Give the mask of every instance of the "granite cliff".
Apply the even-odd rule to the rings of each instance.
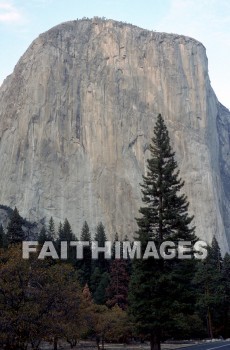
[[[83,221],[87,219],[92,231],[99,220],[104,223],[109,234],[113,235],[116,231],[122,235],[132,235],[136,227],[135,222],[141,199],[139,183],[145,170],[145,161],[148,157],[148,146],[157,114],[162,113],[167,125],[185,185],[184,189],[190,201],[190,212],[195,215],[196,234],[209,242],[215,234],[223,251],[229,250],[230,240],[230,169],[229,146],[230,112],[219,103],[211,87],[208,72],[208,64],[204,45],[190,37],[148,31],[128,24],[95,18],[64,23],[53,28],[38,37],[20,59],[13,72],[4,82],[0,89],[0,203],[13,207],[18,206],[22,215],[29,220],[39,220],[52,215],[56,221],[68,218],[75,232],[79,233]]]

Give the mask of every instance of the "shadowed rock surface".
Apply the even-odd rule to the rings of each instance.
[[[78,235],[84,220],[88,221],[92,231],[100,220],[104,223],[110,236],[117,232],[122,236],[128,234],[131,238],[136,228],[135,220],[141,201],[140,183],[145,169],[145,162],[149,155],[147,149],[153,130],[157,114],[162,113],[167,125],[185,185],[184,189],[190,201],[190,212],[195,215],[196,232],[198,236],[210,242],[215,233],[223,251],[227,251],[230,240],[230,172],[229,143],[230,112],[219,103],[210,85],[207,59],[204,46],[196,40],[184,36],[146,31],[134,26],[110,20],[106,21],[96,18],[64,23],[39,36],[31,45],[19,61],[13,73],[4,82],[0,89],[0,203],[13,207],[17,206],[22,216],[32,221],[52,216],[57,221],[67,218]]]

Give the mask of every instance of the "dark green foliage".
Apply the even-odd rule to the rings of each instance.
[[[48,240],[55,241],[56,239],[55,226],[54,221],[52,216],[49,221],[47,235]]]
[[[59,223],[58,232],[58,238],[60,241],[61,237],[63,237],[63,226],[61,222]]]
[[[169,240],[175,243],[181,240],[191,241],[193,243],[197,240],[194,231],[194,227],[190,226],[193,218],[188,215],[188,203],[185,195],[181,193],[184,183],[180,178],[175,159],[175,155],[171,148],[168,132],[162,117],[159,114],[154,131],[154,135],[152,139],[152,143],[149,148],[151,157],[147,162],[147,174],[143,178],[142,190],[144,206],[140,208],[140,216],[137,220],[138,227],[137,238],[142,244],[142,250],[144,251],[148,241],[154,240],[157,249],[162,242]],[[151,349],[160,349],[160,339],[164,333],[168,333],[175,328],[176,322],[176,316],[180,314],[188,314],[192,312],[189,299],[193,292],[188,288],[195,270],[195,262],[175,259],[171,260],[156,260],[150,258],[146,260],[136,260],[133,264],[133,271],[131,279],[129,299],[130,303],[130,312],[140,332],[150,336],[151,345]]]
[[[92,295],[95,303],[100,304],[104,304],[106,301],[106,288],[108,287],[109,281],[109,275],[107,272],[103,272],[98,268],[100,267],[96,267],[93,272],[91,276],[90,284],[91,288]]]
[[[206,259],[200,263],[194,280],[196,285],[198,294],[197,297],[197,308],[201,317],[203,320],[204,325],[207,325],[207,335],[212,338],[215,336],[223,335],[220,332],[222,326],[224,303],[224,287],[222,281],[223,276],[221,272],[222,266],[222,259],[219,246],[217,241],[214,236],[212,244],[208,249],[208,254]]]
[[[86,221],[85,221],[82,228],[80,240],[83,241],[87,241],[91,242],[91,236],[90,232],[89,227]]]
[[[198,262],[193,259],[191,260],[177,260],[173,266],[172,264],[169,274],[169,289],[167,294],[164,294],[166,299],[171,300],[170,311],[171,319],[168,323],[168,328],[165,329],[164,335],[168,335],[168,337],[172,337],[176,334],[177,339],[188,339],[194,337],[204,337],[205,331],[201,318],[194,306],[196,304],[197,290],[193,283],[194,277],[196,273]]]
[[[7,227],[7,235],[6,233],[7,242],[10,244],[15,243],[19,243],[26,239],[26,235],[22,228],[23,222],[23,220],[18,211],[16,207],[15,208],[11,214],[10,221]]]
[[[146,205],[140,208],[141,217],[137,219],[139,229],[138,236],[143,240],[153,238],[156,243],[160,244],[165,240],[171,240],[176,242],[179,240],[195,240],[194,227],[191,228],[189,225],[192,221],[193,217],[189,217],[188,212],[188,203],[185,195],[179,192],[185,184],[179,177],[179,172],[175,158],[175,154],[172,150],[167,129],[162,117],[159,114],[154,131],[154,136],[152,139],[152,143],[149,148],[151,154],[151,158],[147,160],[147,175],[143,177],[142,191],[143,195],[142,201]]]
[[[7,240],[6,235],[4,231],[3,227],[0,223],[0,248],[6,248],[7,246]]]
[[[116,232],[113,243],[112,250],[112,259],[116,258],[115,257],[115,243],[119,241],[119,237],[117,232]]]
[[[96,232],[94,239],[94,240],[98,242],[98,246],[101,247],[103,247],[105,243],[105,242],[107,239],[105,232],[105,230],[104,225],[100,222],[97,227]]]
[[[217,240],[214,236],[212,242],[212,243],[210,248],[208,252],[208,255],[206,260],[212,263],[218,271],[221,271],[221,268],[223,260],[221,254],[220,248]]]
[[[106,303],[107,298],[106,294],[106,290],[109,284],[110,278],[108,273],[107,272],[103,272],[101,275],[99,284],[98,285],[93,295],[94,300],[96,304],[100,304],[102,305]]]
[[[130,277],[132,273],[132,261],[129,256],[127,260],[126,259],[127,263],[127,270]],[[121,258],[123,258],[123,242],[131,241],[129,240],[127,235],[126,234],[122,242],[121,243]]]
[[[39,244],[42,245],[44,244],[44,242],[49,240],[48,237],[47,233],[46,228],[47,227],[43,226],[39,234],[38,239]]]
[[[109,274],[106,272],[101,271],[99,267],[95,267],[91,276],[90,283],[90,290],[91,290],[94,301],[97,304],[104,304],[106,301],[106,288],[108,287],[109,281]]]
[[[13,211],[13,209],[8,206],[0,204],[0,209],[2,209],[6,211],[9,215],[12,215]]]
[[[129,312],[138,332],[134,335],[141,334],[151,340],[152,348],[159,349],[159,338],[166,339],[173,337],[177,339],[204,337],[212,333],[216,337],[222,336],[226,338],[230,338],[230,257],[227,253],[223,260],[216,238],[209,249],[209,254],[206,260],[196,263],[192,260],[178,261],[158,261],[151,259],[144,261],[135,260],[129,294],[130,307]],[[124,310],[127,306],[128,283],[131,269],[131,260],[114,259],[110,262],[106,261],[102,258],[100,264],[92,263],[90,250],[86,247],[84,253],[85,260],[76,263],[75,254],[75,246],[67,261],[73,265],[77,271],[78,279],[83,287],[87,282],[90,288],[86,294],[89,294],[87,312],[84,303],[83,312],[84,318],[86,313],[87,322],[98,321],[98,315],[96,310],[106,310],[105,314],[112,312],[116,304]],[[153,237],[157,244],[161,243],[159,236],[160,231],[155,220],[151,225],[152,220],[160,217],[157,213],[157,205],[151,212],[151,205],[156,203],[155,196],[151,197],[151,202],[146,201],[146,210],[140,219],[144,219],[146,223],[151,228],[149,232],[143,224],[143,220],[139,226],[138,237],[143,243],[144,249],[147,240]],[[173,209],[168,216],[163,212],[162,226],[163,240],[170,236],[176,242],[183,234],[181,220],[176,220],[179,225],[178,230],[175,221],[173,229],[171,224]],[[60,238],[65,241],[76,240],[67,218],[58,228],[58,239],[55,243],[56,249],[60,248]],[[48,259],[42,263],[42,270],[37,263],[32,265],[38,268],[38,272],[34,276],[34,281],[45,276],[41,271],[48,271],[52,266],[58,268],[64,265]],[[51,218],[48,229],[44,226],[39,235],[38,240],[40,244],[49,239],[47,235],[51,231],[55,241],[55,229],[53,220]],[[11,214],[11,228],[25,227],[25,222],[15,210],[8,210]],[[0,224],[0,248],[8,248],[1,251],[1,255],[7,253],[8,249],[17,249],[16,245],[7,247],[6,240],[7,236]],[[104,226],[100,223],[97,228],[96,237],[100,246],[104,246],[106,239]],[[32,294],[38,285],[40,295],[44,298],[37,301],[42,308],[46,298],[39,284],[32,284],[27,281],[25,285],[25,291],[32,286]],[[81,241],[91,241],[88,224],[84,222],[81,234]],[[20,280],[22,267],[29,262],[21,259],[21,251],[19,254],[20,264],[15,264],[16,269],[19,265],[18,276],[12,275],[12,281]],[[10,287],[12,283],[9,277],[9,287],[7,285],[7,293],[16,292],[14,297],[21,299],[21,294]],[[30,319],[39,309],[26,307],[26,314]],[[44,319],[37,329],[46,331],[53,321],[46,324]],[[186,240],[196,240],[192,230],[187,230]],[[51,289],[53,288],[54,298],[50,297],[51,304],[59,290],[49,284]],[[34,322],[28,322],[28,329],[34,330]],[[66,280],[65,278],[57,285],[65,287]],[[110,319],[107,315],[104,322],[106,327]],[[61,305],[64,299],[68,302],[68,296],[63,294]],[[57,324],[62,321],[58,312]],[[61,276],[57,273],[55,278],[58,282]],[[71,317],[69,325],[71,331],[73,322]],[[91,299],[91,291],[94,302],[101,305],[94,305]],[[117,233],[113,242],[119,241]],[[31,281],[31,270],[28,269],[29,278]],[[174,214],[179,215],[177,209],[176,205]],[[73,301],[70,297],[70,310]],[[31,291],[25,297],[31,297]],[[26,227],[33,227],[28,222]],[[5,264],[4,260],[0,259],[1,263]],[[15,323],[10,322],[10,328]],[[19,317],[19,331],[21,326]],[[113,245],[113,258],[115,251]],[[195,278],[193,273],[197,270]],[[12,273],[10,265],[9,273]],[[207,330],[207,319],[209,326]],[[124,240],[129,240],[126,236]],[[108,307],[100,306],[104,304]]]
[[[223,328],[223,337],[226,338],[230,338],[230,256],[227,252],[223,260],[222,270],[222,274],[224,291],[224,303]]]
[[[101,278],[102,273],[101,272],[99,268],[97,267],[96,267],[93,272],[91,276],[90,285],[92,294],[94,294],[96,290],[99,285]]]
[[[106,234],[105,233],[105,229],[102,223],[100,222],[97,227],[96,232],[94,239],[94,240],[98,242],[98,246],[100,247],[104,247],[107,240]],[[109,267],[109,263],[104,257],[104,253],[99,253],[98,255],[98,259],[94,261],[93,266],[94,264],[94,268],[97,267],[99,268],[101,272],[108,272]]]
[[[77,266],[79,270],[79,278],[82,285],[85,286],[86,284],[90,285],[90,281],[92,270],[92,258],[91,247],[89,246],[90,247],[84,247],[84,256],[83,254],[84,259],[77,262]],[[90,232],[89,227],[86,221],[85,221],[82,228],[80,240],[83,241],[90,242],[90,246],[91,245],[91,236]]]
[[[4,245],[4,231],[2,226],[0,223],[0,247],[1,249]]]
[[[69,242],[75,240],[75,237],[72,231],[71,225],[70,224],[68,220],[66,218],[64,221],[62,232],[62,236],[60,238],[61,241],[65,241]]]
[[[59,224],[58,235],[58,239],[57,244],[59,252],[60,254],[60,248],[61,242],[67,242],[68,248],[68,256],[67,261],[75,266],[76,264],[76,248],[70,246],[70,241],[75,241],[76,239],[75,235],[73,234],[71,226],[68,220],[66,219],[65,218],[63,226],[61,223]]]

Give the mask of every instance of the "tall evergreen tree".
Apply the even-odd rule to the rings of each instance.
[[[119,237],[117,232],[116,232],[113,243],[112,248],[112,259],[115,259],[115,246],[116,242],[120,241],[119,240]]]
[[[47,227],[43,226],[39,234],[38,239],[39,244],[42,245],[44,244],[44,242],[49,240],[48,237],[47,233],[46,228]]]
[[[6,239],[6,237],[2,224],[0,224],[0,248],[5,248],[7,244]]]
[[[92,291],[93,299],[96,304],[103,304],[106,302],[107,298],[106,294],[106,290],[108,286],[110,280],[108,272],[102,270],[98,267],[96,266],[95,268],[95,265],[91,275],[90,284],[90,290]]]
[[[69,242],[74,240],[74,234],[73,234],[71,226],[68,220],[66,218],[64,221],[62,232],[62,237],[60,237],[62,241],[66,241]]]
[[[10,219],[10,221],[7,227],[7,232],[6,234],[7,242],[11,244],[14,243],[19,243],[26,239],[26,235],[22,228],[23,222],[23,220],[18,211],[16,207],[15,208],[12,213]]]
[[[178,241],[185,240],[194,243],[196,239],[194,232],[194,227],[190,226],[193,218],[189,216],[188,211],[189,204],[185,195],[181,193],[184,183],[179,176],[179,172],[175,158],[175,154],[172,150],[168,133],[165,123],[161,115],[159,115],[154,129],[154,134],[151,145],[149,147],[151,157],[147,161],[147,173],[143,178],[142,190],[144,206],[140,208],[140,217],[136,219],[139,228],[137,233],[137,237],[142,245],[143,252],[147,246],[147,242],[153,240],[158,250],[162,242],[170,240],[177,244]],[[130,311],[139,330],[143,334],[149,335],[151,344],[151,350],[158,350],[161,348],[160,343],[163,331],[172,329],[175,325],[176,314],[180,313],[191,312],[187,309],[188,303],[188,294],[187,289],[192,277],[191,274],[191,262],[188,267],[186,261],[177,259],[167,260],[150,258],[146,260],[135,260],[133,264],[133,270],[131,281],[129,298],[130,304]],[[183,279],[179,284],[178,280],[181,276],[180,271],[184,273]],[[195,272],[195,266],[192,268]],[[186,289],[186,293],[182,292]]]
[[[224,300],[224,292],[223,277],[221,272],[222,268],[222,259],[220,249],[217,241],[215,237],[214,237],[211,245],[208,249],[208,254],[206,259],[200,263],[195,277],[195,283],[197,287],[198,294],[197,303],[197,307],[205,325],[207,325],[207,333],[210,338],[222,335],[220,332],[222,325],[223,316]]]
[[[76,248],[71,246],[70,245],[70,241],[72,241],[76,240],[76,239],[75,235],[74,235],[70,224],[67,218],[65,218],[63,226],[60,222],[58,233],[59,234],[58,241],[59,251],[60,249],[60,242],[64,241],[67,242],[68,256],[67,261],[75,266],[76,264]]]
[[[97,267],[95,267],[91,276],[90,285],[90,291],[91,289],[93,296],[100,283],[101,278],[102,274],[99,268]]]
[[[96,232],[94,239],[94,240],[98,242],[98,246],[100,247],[104,247],[107,240],[104,225],[100,222],[97,227]],[[101,272],[108,272],[109,264],[109,263],[104,257],[104,253],[100,253],[98,254],[98,258],[95,262],[94,260],[94,267],[98,267],[99,268]]]
[[[87,241],[91,242],[91,236],[90,232],[89,227],[86,221],[83,224],[83,226],[81,232],[80,240],[83,241]]]
[[[61,237],[63,237],[63,225],[60,221],[58,229],[58,238],[60,241]]]
[[[230,256],[227,252],[223,260],[222,273],[224,292],[224,314],[223,321],[224,319],[223,330],[223,336],[226,340],[226,338],[230,338]]]
[[[107,299],[106,290],[109,284],[110,279],[109,276],[108,272],[103,272],[100,277],[100,281],[93,295],[94,300],[96,304],[100,304],[101,305],[105,304]]]
[[[105,232],[105,230],[104,226],[101,221],[97,226],[95,237],[94,239],[98,242],[98,246],[101,247],[103,247],[107,239]]]
[[[90,243],[90,246],[86,246],[84,247],[84,251],[83,260],[79,260],[77,264],[77,265],[79,269],[79,277],[80,281],[83,286],[87,284],[88,286],[90,283],[91,276],[92,270],[92,261],[91,242],[91,236],[90,232],[89,227],[86,221],[85,221],[82,228],[80,239],[81,241],[85,241]]]
[[[56,239],[55,225],[54,222],[52,215],[49,221],[48,228],[47,236],[48,240],[55,241]]]

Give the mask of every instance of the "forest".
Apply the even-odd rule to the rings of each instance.
[[[230,338],[230,254],[222,255],[215,236],[208,248],[208,255],[204,260],[195,259],[155,259],[151,257],[145,260],[135,259],[124,259],[122,250],[120,258],[115,258],[115,246],[118,241],[129,242],[129,237],[121,241],[119,233],[113,233],[112,259],[105,259],[104,253],[99,253],[98,259],[92,259],[91,246],[84,246],[84,259],[76,261],[74,247],[69,246],[69,253],[65,261],[48,257],[43,260],[37,259],[37,254],[31,254],[29,259],[22,259],[22,242],[30,239],[23,228],[26,221],[20,216],[20,207],[11,211],[10,219],[6,228],[0,227],[0,347],[7,350],[16,349],[26,350],[29,346],[38,350],[43,341],[53,342],[53,348],[57,349],[59,341],[65,340],[72,348],[81,340],[93,340],[98,349],[103,348],[106,342],[116,342],[129,343],[135,341],[149,341],[151,350],[160,350],[162,341],[169,339],[197,339],[219,337]],[[141,242],[143,252],[149,241],[153,241],[158,248],[166,239],[176,243],[183,240],[197,243],[198,233],[193,225],[193,217],[189,215],[189,204],[183,192],[184,181],[180,178],[175,155],[171,147],[167,128],[161,115],[159,115],[154,129],[152,142],[149,146],[151,156],[147,162],[147,171],[143,178],[141,186],[143,197],[137,220],[137,230],[133,237]],[[83,222],[81,233],[74,233],[67,218],[56,227],[52,216],[39,232],[38,239],[40,247],[47,241],[52,241],[60,255],[61,242],[82,241],[97,241],[99,247],[104,247],[105,243],[110,239],[102,222],[95,223],[96,231],[91,233],[87,221]]]

